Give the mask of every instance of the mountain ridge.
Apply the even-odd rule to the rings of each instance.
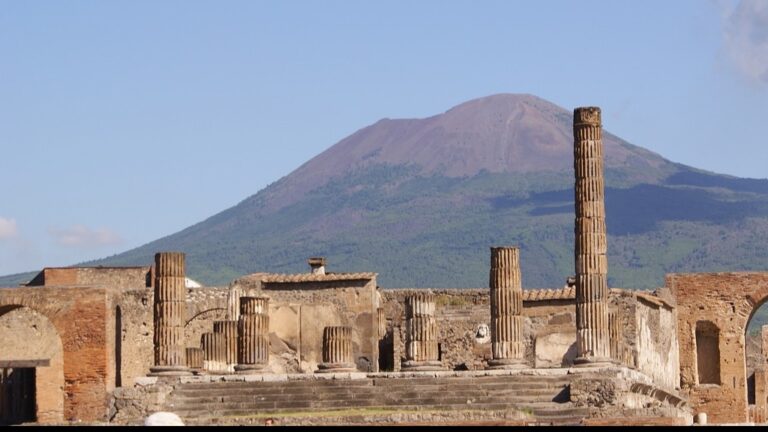
[[[514,244],[520,245],[524,287],[559,287],[573,271],[573,221],[572,112],[532,95],[498,94],[466,101],[440,114],[419,119],[383,119],[358,130],[273,183],[235,205],[178,232],[117,255],[85,263],[89,265],[134,265],[150,263],[154,252],[161,250],[187,251],[189,276],[207,283],[225,283],[242,274],[259,271],[291,272],[304,271],[307,256],[327,255],[330,270],[379,272],[382,287],[465,287],[486,285],[488,246]],[[768,256],[763,241],[768,241],[768,180],[723,176],[672,162],[604,130],[607,221],[609,233],[609,280],[613,286],[648,289],[662,284],[665,271],[758,270]]]

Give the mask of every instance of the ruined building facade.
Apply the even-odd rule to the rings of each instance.
[[[328,273],[324,258],[310,258],[308,272],[297,274],[255,273],[241,277],[222,287],[187,287],[184,253],[161,252],[145,267],[45,268],[27,286],[0,288],[0,423],[135,422],[155,410],[174,410],[190,421],[206,421],[206,411],[247,423],[263,413],[278,418],[281,412],[305,410],[305,422],[319,424],[312,411],[351,408],[443,410],[466,421],[493,418],[529,423],[570,422],[609,424],[617,419],[640,424],[689,424],[694,421],[714,423],[766,422],[768,349],[764,341],[761,363],[747,371],[745,330],[751,316],[768,298],[768,272],[668,274],[665,285],[650,293],[607,286],[606,235],[600,109],[588,106],[574,111],[575,224],[574,277],[565,286],[546,290],[523,290],[518,248],[513,245],[489,245],[489,287],[474,289],[378,289],[375,273]]]

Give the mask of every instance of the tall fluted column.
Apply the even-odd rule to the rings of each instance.
[[[228,372],[227,363],[227,352],[226,339],[224,335],[220,333],[214,333],[208,332],[201,335],[201,346],[204,353],[204,359],[203,366],[206,371],[217,373],[223,373]]]
[[[601,111],[596,107],[582,107],[574,110],[573,123],[574,145],[575,193],[575,261],[576,285],[577,354],[576,364],[610,362],[610,350],[608,321],[607,246],[605,216]]]
[[[163,252],[155,254],[154,312],[154,366],[150,368],[150,375],[188,375],[192,373],[187,366],[184,328],[186,319],[185,254],[178,252]]]
[[[265,297],[240,297],[240,317],[238,321],[238,363],[234,368],[237,373],[245,374],[266,372],[268,368],[269,354],[269,326],[268,305],[269,299]]]
[[[491,247],[490,287],[491,335],[493,359],[489,360],[488,365],[489,369],[525,368],[525,347],[523,335],[522,296],[521,274],[519,264],[519,249],[515,247]]]
[[[202,349],[195,347],[187,347],[186,350],[187,366],[195,373],[199,373],[203,370],[204,364],[204,354]]]
[[[228,320],[222,321],[214,321],[213,326],[214,333],[218,333],[224,335],[226,348],[226,359],[227,371],[234,372],[234,367],[237,363],[237,349],[238,327],[238,321]]]
[[[324,328],[323,337],[322,355],[323,363],[318,365],[317,373],[348,372],[356,371],[356,367],[353,361],[352,346],[352,328],[347,326],[332,326]]]
[[[431,293],[418,293],[407,296],[405,301],[406,323],[406,360],[402,363],[401,370],[406,371],[418,371],[443,370],[442,362],[438,360],[438,334],[435,316],[435,296]]]

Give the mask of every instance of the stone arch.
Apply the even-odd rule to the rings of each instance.
[[[61,422],[64,418],[64,353],[63,346],[59,331],[51,320],[44,314],[34,308],[20,304],[10,304],[6,302],[0,308],[0,338],[3,342],[3,347],[0,351],[0,360],[48,360],[49,366],[35,368],[35,413],[36,421],[43,423]]]

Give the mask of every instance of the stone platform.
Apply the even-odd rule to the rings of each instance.
[[[175,377],[148,377],[139,379],[134,387],[116,389],[110,421],[120,424],[139,424],[146,415],[159,410],[175,412],[188,424],[222,424],[235,425],[260,424],[268,419],[283,424],[386,424],[406,422],[432,424],[581,424],[587,418],[606,418],[626,416],[675,418],[671,422],[691,424],[691,417],[686,403],[675,394],[655,387],[647,376],[625,367],[600,368],[406,372],[302,374],[214,375]],[[597,402],[601,409],[593,408]]]

